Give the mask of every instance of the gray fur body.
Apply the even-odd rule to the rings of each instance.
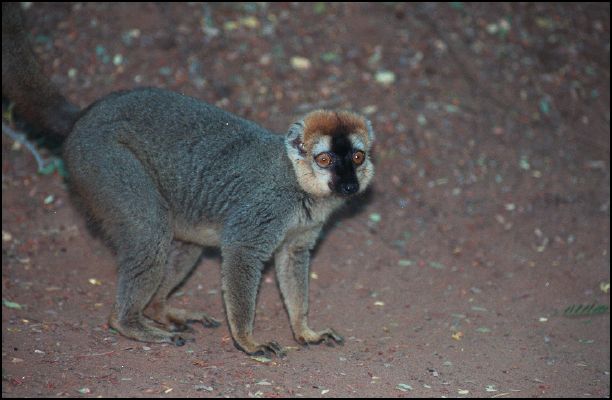
[[[65,145],[65,157],[73,190],[117,253],[119,267],[117,297],[109,324],[126,336],[149,342],[177,341],[177,336],[156,326],[142,314],[148,304],[153,310],[152,318],[161,323],[182,326],[189,320],[200,320],[211,327],[218,322],[202,313],[191,313],[167,307],[166,298],[189,273],[202,253],[202,246],[220,246],[222,254],[222,285],[228,320],[236,346],[250,354],[272,352],[282,355],[282,349],[274,342],[261,345],[252,340],[256,296],[264,263],[274,257],[280,286],[297,340],[303,343],[316,343],[330,338],[339,343],[343,340],[330,329],[316,333],[307,327],[309,253],[327,216],[344,201],[336,196],[321,197],[311,196],[300,187],[283,138],[255,124],[195,99],[172,92],[158,89],[142,89],[112,94],[92,105],[77,122]],[[180,262],[169,263],[169,255],[179,245],[184,248]]]
[[[268,258],[291,223],[314,225],[323,222],[327,215],[311,220],[308,216],[320,214],[310,210],[315,200],[301,189],[295,178],[295,173],[285,150],[283,136],[274,134],[252,122],[190,97],[159,89],[142,89],[112,95],[94,104],[78,122],[65,145],[66,159],[73,183],[97,181],[107,174],[110,180],[103,190],[107,191],[116,186],[124,195],[126,190],[132,190],[140,205],[149,202],[161,202],[171,215],[175,235],[197,242],[197,228],[218,227],[220,236],[209,245],[229,244],[237,240],[246,245],[250,239]],[[143,182],[129,182],[128,172],[133,168],[144,169],[148,186],[143,188]],[[271,240],[266,249],[260,247],[262,239]],[[244,225],[249,225],[251,238],[245,237]],[[270,232],[276,232],[277,239],[269,238]],[[334,203],[334,199],[320,199],[327,203]]]

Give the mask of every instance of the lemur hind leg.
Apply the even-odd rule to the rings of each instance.
[[[117,253],[118,265],[118,277],[116,299],[109,321],[110,326],[126,337],[145,342],[170,342],[180,345],[184,344],[184,338],[172,332],[159,328],[142,313],[163,282],[165,266],[171,246],[172,236],[169,211],[164,199],[159,193],[143,165],[128,148],[110,143],[104,151],[88,151],[92,146],[87,146],[76,139],[65,157],[69,164],[86,157],[88,168],[72,168],[70,184],[74,191],[80,195],[83,204]]]
[[[167,304],[170,296],[177,288],[181,286],[197,265],[203,252],[203,248],[200,245],[174,240],[172,244],[172,251],[166,266],[164,278],[157,292],[151,301],[149,307],[151,317],[156,321],[167,327],[170,331],[186,331],[190,330],[189,324],[196,322],[202,323],[203,327],[217,327],[221,324],[218,320],[201,311],[189,310],[173,307]]]

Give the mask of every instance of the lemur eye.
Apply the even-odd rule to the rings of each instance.
[[[360,165],[364,162],[365,158],[365,153],[361,151],[357,151],[353,154],[352,159],[354,164],[359,166]]]
[[[332,158],[330,154],[328,153],[321,153],[315,157],[315,161],[320,167],[325,168],[329,167],[330,166],[332,162]]]

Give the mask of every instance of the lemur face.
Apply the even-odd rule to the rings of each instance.
[[[288,136],[288,153],[292,160],[298,180],[303,189],[309,193],[318,196],[336,195],[345,197],[364,191],[373,176],[373,166],[370,160],[369,152],[373,138],[373,133],[369,122],[362,117],[349,112],[316,111],[307,115],[303,120],[293,125]]]

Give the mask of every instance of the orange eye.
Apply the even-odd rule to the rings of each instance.
[[[359,166],[360,165],[364,162],[365,158],[365,153],[361,151],[358,151],[353,154],[352,159],[354,164]]]
[[[331,165],[332,161],[330,154],[326,153],[321,153],[315,157],[315,161],[320,167],[325,168],[329,167]]]

